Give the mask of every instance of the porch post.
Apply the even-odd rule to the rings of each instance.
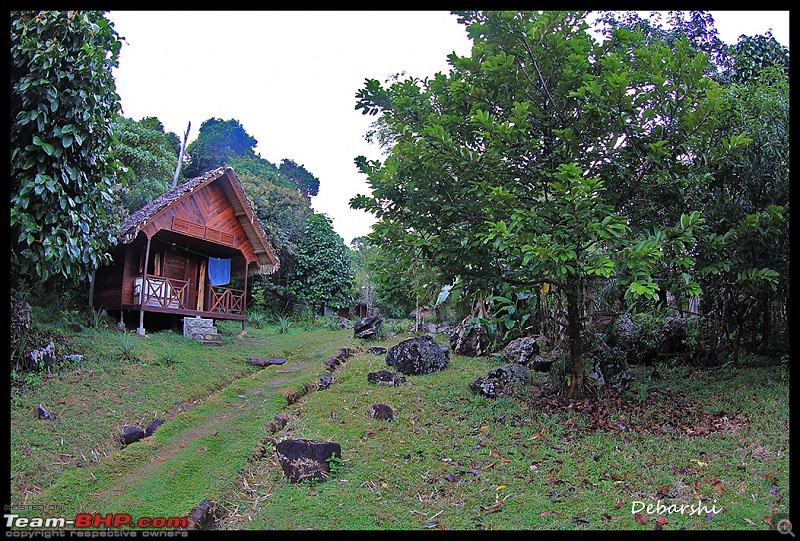
[[[149,258],[151,240],[148,236],[147,241],[144,264],[143,273],[142,288],[140,293],[139,326],[136,331],[137,336],[145,336],[145,331],[143,323],[144,316],[144,312],[143,308],[144,304],[145,294],[148,288],[147,283],[147,269]]]
[[[247,260],[245,260],[244,281],[244,290],[242,308],[243,315],[245,316],[245,319],[242,320],[242,333],[246,332],[246,312],[247,290],[248,266]]]

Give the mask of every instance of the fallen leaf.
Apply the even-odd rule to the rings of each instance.
[[[771,527],[773,527],[773,522],[772,517],[768,516],[766,516],[765,518],[764,516],[763,522],[767,524]]]
[[[751,525],[755,525],[755,522],[750,519],[746,518],[744,518],[744,521]]]
[[[668,520],[662,517],[654,517],[654,520],[660,525],[668,524],[669,522]]]
[[[645,525],[647,520],[646,516],[643,514],[639,513],[635,513],[634,516],[636,520],[636,522],[640,525]]]
[[[504,489],[507,488],[507,485],[501,485],[495,488],[496,491],[499,491]]]

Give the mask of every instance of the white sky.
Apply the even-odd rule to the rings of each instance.
[[[399,71],[421,79],[448,70],[447,54],[469,55],[471,45],[464,27],[448,11],[110,11],[107,16],[123,39],[119,67],[113,72],[124,115],[135,120],[154,115],[170,131],[182,138],[190,121],[189,141],[195,140],[202,122],[213,117],[225,120],[236,119],[258,143],[254,151],[276,165],[288,158],[303,166],[320,180],[319,194],[311,200],[314,209],[331,217],[335,229],[348,245],[355,237],[368,234],[374,219],[370,214],[348,208],[351,197],[369,192],[365,176],[358,172],[353,161],[359,154],[371,159],[381,158],[379,147],[366,143],[364,136],[374,118],[355,110],[356,95],[368,77],[383,81]],[[789,11],[711,11],[720,38],[734,44],[740,35],[760,35],[769,30],[780,43],[789,47]]]

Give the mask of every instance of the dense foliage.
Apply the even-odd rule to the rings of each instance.
[[[741,123],[729,123],[732,97],[714,77],[719,71],[696,40],[709,37],[706,17],[695,18],[673,34],[618,24],[599,43],[592,38],[583,12],[459,12],[459,17],[474,43],[471,57],[449,56],[451,71],[423,81],[412,77],[383,84],[369,79],[357,96],[356,110],[380,116],[373,132],[388,152],[383,162],[357,158],[358,167],[366,174],[373,194],[354,198],[351,206],[367,210],[380,219],[370,238],[439,268],[446,283],[461,280],[465,291],[484,298],[510,286],[517,295],[535,294],[542,285],[554,286],[564,298],[567,334],[572,368],[569,396],[581,395],[584,370],[583,349],[588,297],[610,280],[622,287],[629,307],[675,299],[680,310],[701,293],[701,276],[718,274],[730,258],[706,203],[712,184],[730,181],[715,175],[722,164],[738,163],[751,140]],[[763,268],[746,275],[765,285],[775,276]],[[768,215],[780,222],[783,209],[773,209]]]
[[[306,197],[317,196],[319,189],[319,179],[305,169],[304,165],[298,165],[293,160],[285,159],[280,162],[279,170],[287,179],[291,180],[296,187],[298,191]]]
[[[248,134],[238,120],[232,119],[226,121],[216,118],[210,118],[203,122],[200,127],[197,138],[188,145],[186,151],[190,158],[184,174],[188,178],[199,176],[206,172],[228,164],[233,158],[255,158],[256,154],[254,148],[257,144],[257,140]]]
[[[348,307],[353,302],[352,293],[354,285],[350,250],[339,235],[334,231],[330,218],[322,214],[313,213],[308,219],[305,233],[298,245],[298,252],[291,282],[291,288],[301,304],[310,308],[313,322],[318,311],[324,304],[333,308]]]
[[[118,65],[120,37],[101,11],[12,11],[11,16],[11,72],[10,189],[11,261],[13,281],[45,281],[53,275],[60,275],[76,283],[89,276],[92,270],[110,259],[107,252],[113,241],[114,223],[105,215],[104,206],[110,199],[114,182],[122,175],[121,164],[114,159],[112,148],[115,143],[112,121],[120,108],[111,69]]]
[[[128,168],[130,178],[125,182],[117,182],[115,186],[113,204],[109,205],[107,212],[117,216],[122,222],[131,214],[170,189],[170,183],[177,166],[180,141],[175,133],[166,133],[163,125],[156,117],[149,117],[136,121],[119,115],[114,122],[114,132],[119,142],[114,147],[115,156]]]

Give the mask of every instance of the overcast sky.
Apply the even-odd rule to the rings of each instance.
[[[182,138],[190,121],[189,142],[196,138],[202,122],[213,117],[225,120],[236,119],[258,143],[254,151],[277,166],[282,159],[292,159],[320,179],[320,193],[311,200],[314,209],[331,217],[335,229],[348,245],[355,237],[368,234],[374,219],[370,214],[348,208],[351,197],[369,192],[364,175],[358,172],[353,161],[360,154],[372,159],[380,158],[380,149],[366,142],[364,136],[374,118],[355,111],[355,95],[368,77],[383,81],[400,71],[420,79],[448,69],[447,54],[467,55],[472,47],[464,28],[446,11],[112,11],[106,14],[124,40],[114,76],[124,115],[135,120],[154,115],[170,131]],[[789,47],[789,11],[711,11],[720,37],[728,43],[735,43],[740,35],[758,35],[770,30],[779,42]]]

